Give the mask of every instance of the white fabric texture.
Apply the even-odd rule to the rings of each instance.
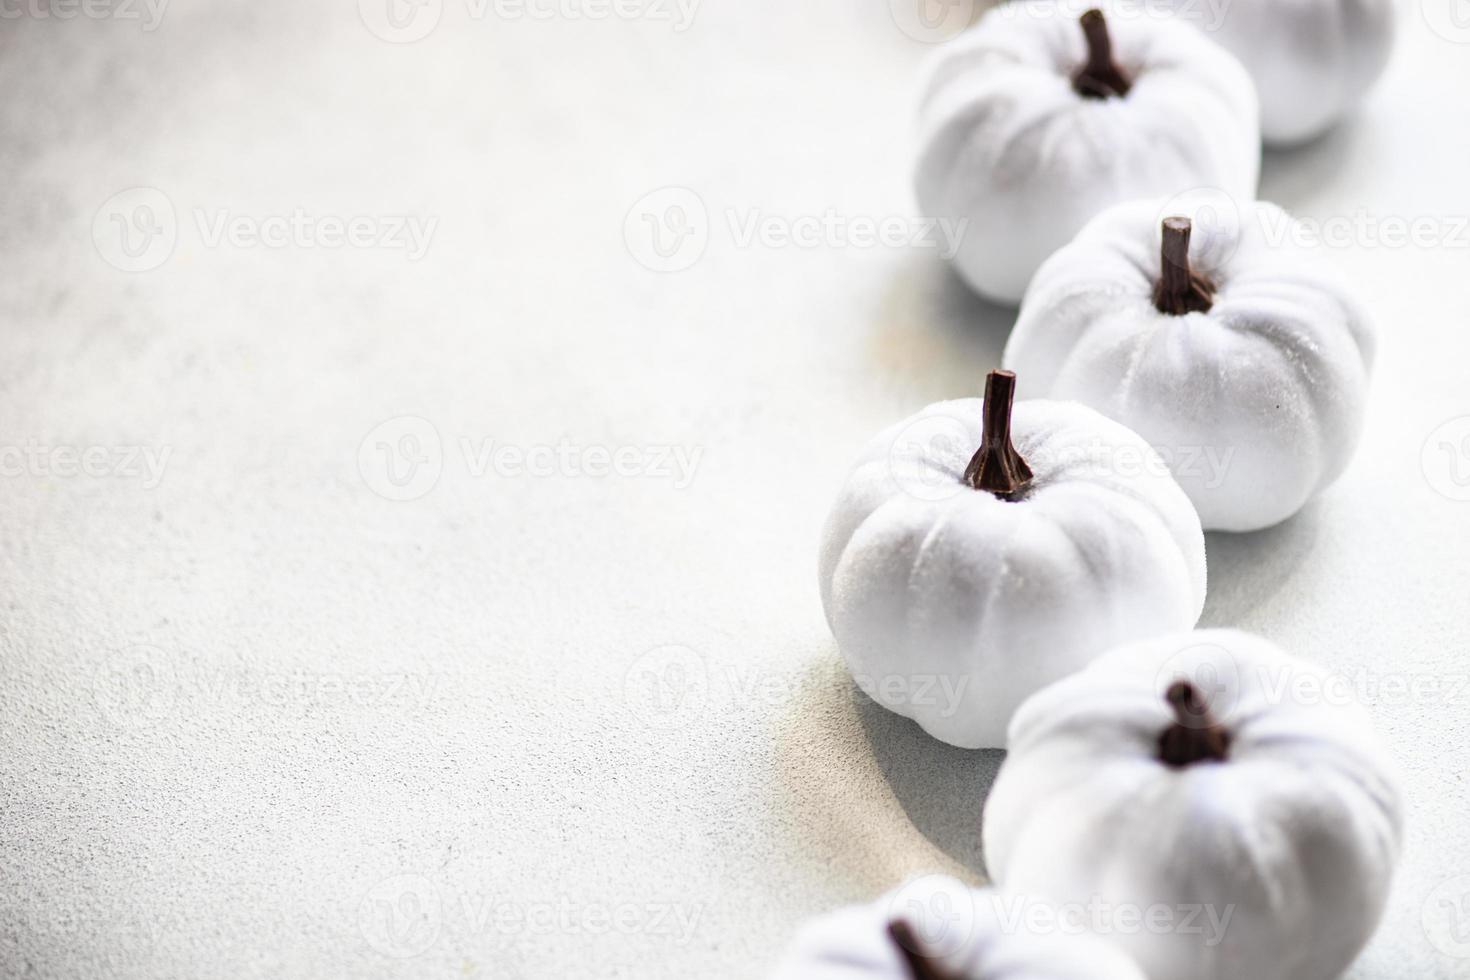
[[[1116,947],[1074,926],[1036,917],[1027,905],[992,889],[970,889],[953,878],[935,875],[915,879],[867,904],[843,908],[819,917],[802,926],[770,980],[912,980],[912,975],[887,930],[888,924],[899,919],[910,926],[921,953],[954,980],[1146,980],[1140,968]]]
[[[1332,980],[1350,964],[1378,924],[1401,845],[1403,806],[1391,765],[1359,705],[1343,698],[1323,668],[1286,655],[1265,640],[1236,630],[1203,630],[1121,647],[1029,700],[1015,715],[1010,751],[986,805],[983,833],[991,875],[1007,891],[1074,903],[1102,900],[1117,909],[1170,910],[1172,928],[1120,930],[1112,936],[1152,976],[1183,980],[1247,977],[1257,980]],[[1163,694],[1178,678],[1192,681],[1230,737],[1228,758],[1173,768],[1160,761],[1159,736],[1176,719]],[[1191,908],[1197,909],[1191,932],[1182,919]]]
[[[1100,215],[1042,267],[1032,284],[1005,350],[1004,363],[1017,373],[1021,396],[1075,399],[1136,430],[1159,450],[1192,500],[1206,529],[1250,532],[1287,519],[1343,472],[1356,448],[1367,405],[1376,334],[1354,289],[1319,250],[1301,242],[1294,220],[1272,203],[1238,203],[1215,193],[1120,205]],[[1161,275],[1161,221],[1174,214],[1194,219],[1189,258],[1194,272],[1211,280],[1216,292],[1209,311],[1173,315],[1159,311],[1152,296]]]
[[[1268,145],[1290,146],[1316,138],[1356,107],[1387,67],[1397,32],[1397,21],[1403,7],[1392,0],[1234,0],[1212,5],[1192,0],[1165,0],[1179,15],[1239,58],[1252,77],[1261,98],[1261,130]]]
[[[1257,98],[1249,78],[1234,57],[1183,23],[1125,5],[1028,0],[992,9],[975,28],[940,49],[921,88],[918,159],[914,180],[919,209],[927,216],[967,222],[953,263],[963,278],[986,298],[1014,305],[1040,264],[1099,212],[1123,201],[1213,187],[1248,200],[1256,193],[1260,157]],[[1085,61],[1086,44],[1077,16],[1095,5],[1105,10],[1116,64],[1133,80],[1124,98],[1086,99],[1073,90],[1072,75]]]
[[[1078,404],[1042,401],[1016,402],[1012,422],[1013,443],[1035,475],[1021,500],[1007,501],[963,483],[964,469],[981,441],[982,399],[966,399],[932,405],[874,437],[865,447],[836,500],[823,531],[819,570],[824,605],[838,645],[859,686],[882,705],[913,719],[942,741],[967,748],[1003,747],[1011,713],[1023,699],[1116,643],[1193,627],[1203,606],[1206,582],[1203,535],[1195,511],[1155,454],[1136,434]]]

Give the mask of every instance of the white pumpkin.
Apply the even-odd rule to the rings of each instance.
[[[1040,692],[1016,713],[1009,752],[986,804],[983,834],[988,871],[1008,892],[1046,896],[1059,903],[1096,902],[1137,922],[1152,918],[1164,928],[1114,929],[1107,937],[1130,953],[1150,976],[1172,980],[1329,980],[1347,967],[1377,927],[1400,847],[1403,806],[1364,713],[1317,667],[1286,655],[1261,638],[1230,630],[1206,630],[1141,642],[1109,652],[1083,671]]]
[[[1206,585],[1203,536],[1196,514],[1157,456],[1137,435],[1080,405],[1035,400],[1011,406],[1014,375],[992,371],[985,398],[937,403],[875,437],[861,454],[825,523],[819,563],[821,593],[829,624],[858,686],[879,704],[915,720],[934,737],[965,748],[1002,747],[1009,718],[1022,699],[1118,642],[1190,628],[1201,613]]]
[[[1352,291],[1315,249],[1293,234],[1294,221],[1274,204],[1224,205],[1209,195],[1186,195],[1172,202],[1136,202],[1107,210],[1045,264],[1031,284],[1002,360],[1022,378],[1022,396],[1078,400],[1137,431],[1166,458],[1208,530],[1250,531],[1285,520],[1339,476],[1350,460],[1360,435],[1374,350],[1374,333]],[[1165,217],[1181,217],[1165,232]]]
[[[1206,35],[1236,55],[1250,73],[1261,96],[1261,124],[1263,139],[1276,146],[1294,145],[1320,135],[1360,102],[1388,64],[1396,31],[1395,0],[1233,0],[1213,6],[1196,0],[1164,0],[1179,16],[1204,30]]]
[[[843,908],[804,925],[773,974],[774,980],[1027,980],[1147,980],[1128,956],[1100,939],[1057,922],[1029,917],[1027,907],[992,890],[972,890],[952,878],[933,875],[915,880],[869,904]]]
[[[1039,265],[1102,209],[1130,199],[1179,193],[1200,186],[1217,187],[1247,199],[1255,196],[1260,160],[1257,96],[1245,71],[1231,55],[1185,24],[1123,4],[1015,2],[990,10],[976,27],[943,47],[936,55],[921,94],[919,155],[915,175],[916,198],[925,216],[966,222],[954,260],[959,273],[981,294],[1003,303],[1016,304]]]

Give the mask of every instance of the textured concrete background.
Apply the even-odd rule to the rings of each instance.
[[[0,975],[216,977],[437,976],[759,976],[802,917],[935,869],[979,880],[978,813],[1000,754],[950,750],[861,700],[842,675],[813,582],[817,528],[849,458],[872,431],[932,400],[976,393],[1013,316],[968,297],[929,248],[745,241],[751,216],[838,216],[837,226],[909,215],[907,127],[915,66],[927,51],[881,1],[706,0],[687,25],[674,5],[598,20],[434,0],[396,27],[374,3],[172,2],[155,24],[143,3],[99,18],[10,3],[0,21],[0,466]],[[1470,421],[1470,362],[1470,194],[1469,47],[1446,2],[1404,8],[1405,37],[1389,75],[1357,122],[1307,150],[1267,159],[1265,195],[1308,217],[1434,218],[1438,244],[1395,248],[1359,233],[1333,256],[1358,278],[1383,331],[1364,449],[1343,481],[1287,526],[1249,537],[1211,537],[1208,623],[1248,627],[1365,682],[1376,719],[1404,770],[1412,814],[1405,863],[1384,926],[1353,977],[1470,977],[1470,701],[1465,627],[1470,587]],[[403,216],[427,231],[427,252],[398,247]]]

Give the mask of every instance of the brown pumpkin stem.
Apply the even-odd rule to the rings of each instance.
[[[1213,305],[1214,285],[1208,280],[1193,273],[1190,266],[1189,247],[1192,231],[1192,222],[1188,217],[1173,216],[1164,218],[1162,225],[1161,261],[1162,273],[1154,292],[1154,304],[1159,311],[1171,315],[1182,315],[1193,312],[1207,312]]]
[[[1073,76],[1073,89],[1084,98],[1103,99],[1128,95],[1132,83],[1114,61],[1110,35],[1104,14],[1098,9],[1090,9],[1081,16],[1080,21],[1087,44],[1088,52],[1086,64]]]
[[[1205,761],[1222,762],[1228,757],[1230,734],[1216,719],[1196,688],[1188,682],[1181,680],[1172,684],[1165,695],[1177,719],[1159,737],[1159,759],[1172,768],[1182,768]]]
[[[1029,486],[1034,474],[1011,442],[1011,418],[1016,375],[1011,371],[995,370],[988,373],[983,406],[984,418],[980,447],[970,460],[963,476],[964,482],[972,488],[988,492],[1004,500],[1014,500]]]
[[[901,955],[913,980],[949,980],[948,976],[939,966],[937,962],[921,953],[917,937],[907,922],[895,918],[888,924],[888,933]]]

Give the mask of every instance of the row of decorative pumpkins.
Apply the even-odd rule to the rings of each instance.
[[[1323,672],[1246,633],[1193,630],[1206,598],[1204,530],[1250,531],[1286,520],[1343,471],[1358,441],[1374,337],[1347,284],[1291,233],[1292,219],[1273,205],[1254,201],[1262,140],[1288,144],[1316,136],[1358,101],[1385,65],[1392,38],[1392,0],[1230,0],[1218,30],[1202,32],[1150,4],[1079,5],[1060,0],[1018,0],[995,9],[938,55],[923,90],[917,193],[924,214],[968,219],[956,268],[979,293],[1022,309],[984,398],[937,403],[877,436],[860,455],[826,523],[820,557],[821,600],[843,656],[864,692],[951,745],[1010,749],[984,812],[984,848],[996,892],[931,878],[809,926],[777,972],[783,977],[911,976],[916,980],[985,980],[1018,974],[1064,980],[1328,980],[1350,964],[1377,925],[1399,849],[1403,809],[1383,754],[1358,709],[1295,696],[1299,680],[1322,686]],[[1139,911],[1190,908],[1226,918],[1220,931],[1112,928],[1105,938],[1028,927],[997,913],[1009,900],[1085,908],[1102,900]]]
[[[948,44],[935,59],[921,89],[919,158],[914,183],[924,215],[973,218],[955,263],[975,290],[999,302],[1016,303],[1042,261],[1070,240],[1092,217],[1111,205],[1197,187],[1215,188],[1243,201],[1255,197],[1262,140],[1281,145],[1317,136],[1360,100],[1387,62],[1393,39],[1393,0],[1233,0],[1214,6],[1194,0],[1143,0],[1088,4],[1018,0],[990,11],[975,28]],[[1223,19],[1217,26],[1202,20],[1213,15]],[[1171,6],[1190,11],[1174,17]]]
[[[1324,694],[1332,685],[1327,672],[1243,631],[1200,629],[1120,646],[1027,700],[1012,720],[1008,754],[984,807],[983,845],[994,888],[973,890],[940,875],[917,879],[868,905],[839,910],[804,927],[776,971],[775,980],[1008,980],[1330,980],[1346,969],[1370,938],[1382,913],[1402,841],[1403,807],[1386,757],[1361,707]]]

